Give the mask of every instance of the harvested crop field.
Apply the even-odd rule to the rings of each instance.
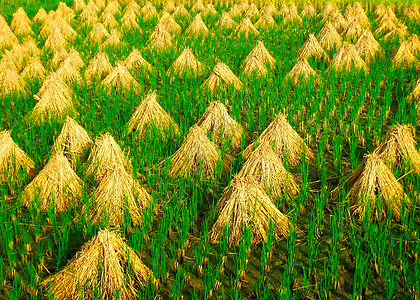
[[[419,229],[420,157],[418,139],[420,119],[420,7],[416,3],[370,1],[366,2],[218,1],[72,0],[31,2],[15,0],[0,6],[0,299],[420,299]]]

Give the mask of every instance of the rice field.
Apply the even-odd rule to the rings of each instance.
[[[0,3],[0,299],[420,299],[419,227],[420,156],[417,135],[420,122],[420,6],[414,3],[372,2],[318,2],[210,1],[78,0]]]

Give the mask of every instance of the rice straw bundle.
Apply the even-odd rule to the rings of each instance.
[[[69,54],[65,48],[63,47],[59,47],[58,49],[54,50],[54,52],[53,57],[51,61],[51,65],[53,68],[57,68],[66,60],[69,55]]]
[[[237,175],[232,180],[228,188],[226,188],[218,204],[219,216],[211,231],[209,239],[213,242],[217,243],[221,234],[223,234],[225,228],[229,226],[230,234],[228,239],[229,245],[233,244],[238,245],[243,235],[244,228],[247,227],[251,230],[251,244],[256,244],[267,240],[267,234],[271,221],[275,226],[275,236],[276,240],[289,235],[289,230],[290,224],[287,216],[286,216],[279,211],[257,181],[251,177],[245,177]]]
[[[22,45],[21,49],[23,53],[22,53],[25,59],[28,59],[34,56],[39,56],[41,55],[41,51],[38,47],[36,43],[32,38],[29,37],[25,39]]]
[[[384,14],[387,8],[386,7],[383,3],[379,3],[376,7],[376,8],[373,15],[377,18],[378,18]]]
[[[106,28],[110,29],[115,28],[119,26],[119,24],[116,20],[113,14],[109,13],[107,13],[103,12],[100,17],[101,22]]]
[[[384,36],[384,40],[399,38],[400,40],[404,40],[405,38],[408,34],[408,30],[406,25],[402,23],[397,23],[393,29]]]
[[[200,13],[196,15],[194,19],[190,25],[186,30],[186,34],[189,36],[194,36],[192,37],[198,38],[201,36],[207,36],[207,35],[209,32],[209,30],[203,21],[201,17],[201,14]]]
[[[101,10],[105,8],[105,1],[103,0],[96,0],[95,3],[95,4],[99,11],[100,10]]]
[[[35,79],[40,79],[38,80],[43,81],[45,79],[46,75],[46,71],[40,60],[38,56],[33,56],[29,61],[24,69],[21,74],[21,77],[25,80],[31,82]]]
[[[8,25],[2,16],[0,14],[0,49],[3,49],[4,47],[8,47],[14,44],[14,43],[18,43],[18,39],[17,38]]]
[[[218,14],[218,13],[213,4],[209,3],[208,3],[203,10],[200,11],[203,16],[205,16],[205,17],[209,15],[213,16],[217,16]]]
[[[181,79],[184,78],[196,77],[201,76],[204,68],[203,64],[197,60],[189,47],[186,47],[180,55],[174,62],[168,70],[167,72],[172,79],[177,76]]]
[[[344,36],[347,40],[352,41],[358,40],[360,37],[364,29],[363,28],[357,20],[350,21],[346,29],[342,32],[342,36]]]
[[[17,66],[15,58],[12,52],[7,50],[6,50],[3,55],[0,61],[0,72],[7,70],[14,70],[15,72],[19,72],[19,67]]]
[[[401,169],[407,165],[411,167],[416,175],[420,173],[420,155],[416,148],[415,133],[415,129],[410,125],[394,125],[387,133],[383,142],[374,152],[376,154],[391,168],[397,167]]]
[[[117,30],[118,29],[111,29],[110,35],[107,38],[102,44],[100,47],[102,49],[112,46],[119,46],[121,42],[120,39],[120,35]]]
[[[132,176],[126,172],[123,168],[117,166],[116,168],[107,172],[101,180],[95,191],[94,198],[95,205],[90,212],[93,224],[101,224],[106,220],[108,225],[114,227],[118,227],[124,224],[126,218],[125,215],[129,215],[134,225],[139,226],[143,219],[143,210],[147,208],[151,200],[151,196],[147,192],[138,182],[133,180]]]
[[[348,20],[341,14],[342,13],[338,11],[334,13],[323,19],[324,23],[331,22],[332,25],[336,28],[337,32],[341,32],[345,30],[348,26],[351,21],[352,20]]]
[[[164,27],[170,34],[176,34],[181,32],[182,30],[182,28],[180,26],[173,18],[169,13],[165,12],[160,19],[158,25],[160,25]]]
[[[262,61],[262,60],[255,56],[247,56],[247,58],[246,58],[241,66],[242,73],[248,76],[262,77],[263,76],[267,75],[268,71],[267,67],[266,67]]]
[[[157,100],[157,96],[155,92],[151,92],[143,100],[131,117],[128,123],[128,134],[134,131],[137,137],[144,138],[147,132],[150,132],[150,129],[154,126],[162,136],[166,136],[168,132],[179,133],[178,127],[173,119],[160,105]]]
[[[328,2],[326,3],[325,3],[321,12],[320,15],[323,18],[325,18],[332,14],[337,13],[339,11],[335,5],[336,4],[330,3],[332,2]]]
[[[11,68],[5,68],[7,69],[3,69],[0,73],[0,95],[11,95],[15,93],[20,93],[24,92],[25,84],[25,82],[16,70]]]
[[[294,85],[298,85],[301,81],[308,82],[311,78],[313,79],[315,84],[319,83],[321,78],[311,66],[305,58],[301,58],[293,68],[287,73],[286,78],[290,80]]]
[[[369,29],[364,29],[360,37],[356,43],[355,48],[360,56],[366,60],[364,61],[368,64],[372,61],[377,54],[381,52],[381,47],[379,43],[377,42],[372,33]]]
[[[6,130],[7,131],[0,131],[0,184],[6,183],[9,180],[14,181],[19,178],[19,174],[23,171],[27,175],[31,177],[35,176],[35,167],[34,163],[30,157],[15,143],[11,137],[11,132]]]
[[[54,299],[60,300],[69,299],[94,299],[99,294],[104,299],[116,299],[116,295],[121,299],[138,299],[138,291],[149,279],[153,278],[153,273],[140,259],[134,250],[127,245],[125,241],[114,232],[105,229],[98,232],[98,234],[83,246],[81,250],[69,262],[64,269],[44,280],[41,285],[46,286],[45,297],[54,295]]]
[[[172,177],[187,177],[194,174],[197,175],[198,170],[202,172],[198,175],[202,178],[209,178],[215,176],[215,170],[221,159],[221,153],[215,144],[208,139],[204,130],[195,124],[189,131],[187,136],[180,147],[171,157],[171,164],[169,168],[169,175]],[[228,167],[228,162],[224,160],[223,165],[225,171]]]
[[[135,71],[139,72],[146,71],[150,72],[152,69],[152,65],[143,58],[141,54],[137,49],[133,48],[133,49],[129,56],[123,62],[128,71]]]
[[[266,13],[261,16],[261,18],[255,23],[255,27],[259,29],[261,29],[274,28],[276,24],[275,20],[273,18],[270,14]]]
[[[56,27],[58,28],[54,28],[52,32],[48,37],[44,45],[46,49],[56,50],[62,47],[65,48],[67,44],[67,40],[66,39],[62,33],[60,28]]]
[[[225,63],[219,62],[214,68],[211,73],[209,77],[202,85],[212,92],[216,92],[219,88],[223,90],[227,89],[232,86],[237,90],[241,90],[243,85],[242,83],[229,68]]]
[[[339,47],[342,45],[342,41],[340,36],[333,25],[330,23],[326,23],[324,27],[321,30],[317,38],[319,42],[322,47],[327,49],[327,51],[331,51],[335,47]]]
[[[416,21],[420,20],[420,10],[418,5],[415,5],[408,7],[405,9],[403,14],[405,17],[414,21]]]
[[[112,69],[112,65],[110,64],[109,59],[106,53],[102,52],[100,52],[91,60],[88,66],[85,71],[85,75],[86,81],[88,87],[92,87],[92,82],[97,82],[101,80],[110,73]]]
[[[403,42],[402,42],[395,55],[393,59],[393,63],[394,67],[398,68],[396,67],[402,66],[403,68],[407,68],[411,66],[412,65],[418,66],[418,61],[414,55],[410,50],[410,48],[407,42],[405,41]]]
[[[73,10],[66,5],[67,4],[63,2],[59,2],[56,12],[60,17],[68,23],[75,17],[75,14]]]
[[[329,58],[327,54],[322,47],[316,38],[314,34],[310,34],[308,38],[299,50],[298,50],[297,54],[297,58],[300,59],[308,59],[311,57],[315,57],[320,59],[322,58],[327,60],[328,62]]]
[[[140,86],[139,84],[130,73],[125,66],[123,62],[117,62],[115,67],[111,71],[101,83],[107,88],[109,94],[112,94],[113,90],[116,93],[123,92],[124,90],[128,91],[132,90],[136,93],[140,92]]]
[[[44,211],[48,211],[51,207],[57,213],[65,211],[73,205],[73,201],[81,196],[83,185],[81,180],[74,171],[66,157],[61,153],[57,153],[56,155],[52,156],[47,164],[29,184],[23,189],[22,205],[29,208],[32,202],[36,204],[39,200],[40,208]]]
[[[36,22],[43,23],[47,20],[48,16],[44,8],[40,7],[36,15],[34,16],[33,21]]]
[[[230,17],[240,17],[242,15],[243,11],[243,9],[239,7],[239,5],[237,4],[233,4],[229,12],[228,13]]]
[[[413,34],[408,37],[406,42],[408,47],[413,54],[417,55],[420,49],[420,40],[418,36],[419,35]]]
[[[89,39],[91,43],[101,44],[103,41],[107,39],[110,35],[106,28],[105,28],[104,24],[100,23],[96,23],[91,31],[89,35]]]
[[[284,18],[288,13],[289,13],[290,9],[288,5],[284,3],[284,5],[283,3],[279,11],[278,12],[279,15]]]
[[[74,162],[78,159],[83,159],[83,157],[86,153],[89,148],[93,145],[93,142],[84,128],[79,125],[73,118],[67,117],[59,135],[56,139],[51,149],[51,155],[54,155],[59,152],[66,156],[69,160]]]
[[[190,14],[183,4],[179,4],[176,8],[173,13],[173,17],[175,18],[179,18],[188,19],[190,18]]]
[[[267,66],[268,65],[272,68],[275,66],[276,60],[269,52],[262,41],[258,41],[257,45],[253,49],[248,55],[246,59],[244,60],[243,64],[245,64],[247,59],[248,60],[252,57],[257,57],[263,64]]]
[[[294,167],[299,165],[301,161],[301,153],[305,151],[305,158],[309,160],[313,159],[314,155],[312,151],[298,134],[291,126],[287,120],[286,115],[280,113],[274,121],[270,123],[266,129],[261,134],[257,141],[249,145],[243,152],[243,157],[247,159],[253,150],[259,145],[266,143],[270,145],[275,153],[283,160],[286,158],[289,165]]]
[[[97,6],[93,0],[89,0],[88,4],[86,6],[80,15],[80,19],[88,24],[93,24],[97,22],[98,18],[98,13],[100,9]]]
[[[31,28],[31,22],[26,13],[22,7],[18,7],[20,8],[13,14],[13,18],[10,27],[17,35],[29,35],[33,34],[33,32]]]
[[[274,3],[270,1],[263,6],[261,10],[261,14],[267,14],[272,15],[276,13],[277,11],[277,9]]]
[[[127,10],[121,19],[121,24],[124,29],[129,31],[133,31],[137,30],[140,35],[142,33],[142,31],[136,20],[137,17],[135,12],[132,10]]]
[[[252,177],[262,186],[268,195],[270,195],[276,199],[281,198],[284,194],[289,197],[295,197],[299,192],[299,187],[292,175],[283,166],[282,161],[272,149],[268,143],[263,143],[252,152],[238,174],[238,176],[245,177]]]
[[[197,0],[193,5],[191,8],[191,11],[194,13],[199,13],[201,12],[206,8],[204,4],[201,0]]]
[[[127,5],[125,9],[126,12],[130,11],[136,14],[137,15],[140,11],[140,5],[135,1],[137,0],[131,0]]]
[[[378,16],[376,20],[377,22],[381,23],[385,21],[389,21],[396,22],[398,21],[398,19],[395,14],[392,7],[388,6],[384,8],[384,9]]]
[[[234,21],[233,20],[229,14],[225,12],[222,12],[222,14],[219,20],[216,25],[220,28],[226,29],[230,29],[235,28],[238,26],[236,22]]]
[[[171,34],[166,30],[164,26],[158,24],[155,28],[155,29],[151,35],[147,43],[153,48],[159,50],[166,50],[172,46],[173,46]]]
[[[369,28],[370,24],[369,18],[368,17],[364,9],[359,2],[355,2],[354,4],[350,5],[347,6],[344,16],[349,21],[356,21],[363,29],[368,28]]]
[[[85,4],[84,0],[74,0],[73,7],[76,12],[80,12],[81,11],[86,7],[86,2]]]
[[[40,32],[40,36],[46,37],[51,35],[55,29],[59,28],[64,38],[69,39],[76,36],[77,34],[76,32],[58,13],[52,12],[44,23]]]
[[[366,72],[370,71],[369,70],[366,64],[363,60],[359,55],[357,51],[353,45],[345,41],[340,47],[337,52],[334,56],[328,69],[328,70],[332,70],[333,68],[338,72],[348,72],[354,69],[360,71],[362,68]]]
[[[176,5],[175,7],[175,2],[171,0],[167,1],[164,8],[162,12],[163,14],[167,13],[169,14],[173,13],[174,9],[175,11]]]
[[[365,156],[363,163],[356,169],[348,179],[350,190],[347,196],[352,205],[353,213],[363,218],[368,217],[378,220],[387,215],[389,209],[396,220],[400,220],[400,216],[402,207],[402,200],[404,199],[408,202],[410,201],[406,196],[401,185],[394,176],[393,172],[387,167],[377,154],[373,153]]]
[[[228,111],[225,105],[219,101],[215,101],[210,103],[209,107],[208,107],[203,115],[196,124],[198,126],[202,128],[212,139],[217,145],[222,146],[226,140],[231,141],[231,148],[236,149],[240,147],[243,133],[243,129],[241,125],[229,115]]]
[[[34,95],[34,98],[39,99],[29,115],[35,123],[39,123],[43,122],[51,117],[62,117],[66,115],[73,107],[72,92],[70,88],[55,74],[50,74],[47,78],[42,87],[38,95]]]
[[[86,173],[90,176],[94,175],[95,181],[100,182],[103,177],[105,176],[108,171],[113,170],[119,167],[123,167],[127,173],[132,174],[132,168],[130,160],[124,155],[124,153],[114,139],[109,133],[106,133],[101,136],[97,138],[89,156],[88,161],[90,162]]]
[[[304,7],[304,8],[301,13],[302,17],[307,18],[311,18],[315,16],[316,14],[316,10],[312,3],[307,3]]]
[[[160,17],[154,5],[148,1],[145,5],[141,10],[141,15],[142,15],[144,20],[147,20],[145,21],[152,19]]]
[[[71,85],[75,84],[76,82],[79,87],[81,85],[83,80],[81,74],[81,73],[78,68],[76,68],[74,64],[72,62],[68,57],[60,66],[56,71],[55,73],[57,76],[59,78],[64,82]]]
[[[241,37],[241,36],[245,38],[246,39],[248,39],[250,35],[258,35],[259,33],[258,31],[252,23],[250,19],[247,17],[246,16],[238,26],[235,31],[235,36],[237,39]]]
[[[410,105],[413,101],[413,99],[416,103],[417,106],[420,101],[420,80],[417,80],[417,81],[413,90],[409,95],[407,98],[407,101]]]
[[[296,5],[293,2],[289,7],[289,9],[287,13],[283,16],[283,24],[286,24],[290,22],[296,21],[302,24],[302,18],[299,16]]]
[[[103,14],[109,14],[114,16],[115,14],[119,13],[120,8],[120,4],[116,0],[112,0],[110,1],[109,1],[103,12]]]
[[[375,31],[374,33],[377,35],[381,35],[384,33],[388,33],[392,31],[396,28],[397,24],[396,23],[393,19],[384,19],[379,25]]]
[[[256,18],[260,16],[260,13],[258,9],[254,3],[251,3],[248,7],[245,12],[245,16],[249,18]]]

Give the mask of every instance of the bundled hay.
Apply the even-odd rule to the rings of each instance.
[[[153,48],[159,50],[166,50],[171,47],[173,46],[171,34],[166,30],[164,26],[158,24],[155,29],[153,33],[151,35],[147,43]]]
[[[46,37],[51,35],[55,29],[59,28],[61,32],[62,35],[67,39],[74,37],[78,34],[76,32],[58,13],[52,12],[44,23],[40,32],[40,36]]]
[[[16,64],[14,55],[10,51],[6,50],[3,55],[2,59],[0,61],[0,71],[4,71],[9,69],[14,71],[19,72],[19,68]]]
[[[407,98],[408,103],[410,104],[414,101],[413,100],[416,102],[416,106],[418,102],[419,102],[420,98],[420,80],[417,80],[416,84],[415,85],[414,89],[409,95]]]
[[[127,4],[126,8],[126,12],[130,11],[136,14],[138,14],[139,13],[141,8],[139,4],[134,0],[132,0]]]
[[[33,21],[36,22],[43,23],[47,20],[48,16],[44,8],[40,7],[36,15],[34,16]]]
[[[384,19],[379,25],[375,31],[374,33],[377,35],[381,35],[385,33],[388,33],[396,29],[397,25],[395,21],[392,19]]]
[[[276,13],[277,11],[277,9],[274,3],[270,1],[271,2],[269,2],[263,6],[261,10],[261,14],[267,14],[272,15]]]
[[[249,18],[256,18],[260,16],[260,13],[258,9],[254,3],[251,3],[248,7],[245,12],[245,16]]]
[[[13,31],[18,35],[29,35],[33,34],[33,32],[31,28],[31,22],[26,13],[21,6],[13,15],[13,18],[10,26]]]
[[[395,14],[392,7],[388,6],[384,8],[384,9],[378,16],[376,20],[377,22],[381,23],[385,21],[389,21],[396,22],[398,21],[398,19]]]
[[[362,33],[362,34],[358,40],[355,45],[355,48],[360,56],[364,58],[366,63],[369,64],[374,58],[381,50],[380,44],[377,42],[372,33],[369,29],[364,29]]]
[[[243,85],[242,83],[229,68],[226,64],[219,62],[214,68],[211,73],[209,77],[202,85],[213,92],[217,92],[219,88],[223,90],[227,89],[232,86],[237,90],[241,90]]]
[[[209,3],[209,5],[208,3],[202,11],[201,9],[201,14],[206,17],[207,16],[209,15],[213,16],[217,16],[218,14],[218,13],[213,4]]]
[[[272,69],[275,66],[276,60],[269,52],[262,41],[258,41],[257,45],[253,49],[248,55],[244,61],[243,64],[245,64],[247,60],[252,58],[253,57],[257,57],[265,66],[269,65]]]
[[[343,43],[334,56],[328,69],[329,70],[335,69],[336,71],[340,72],[344,71],[345,73],[354,69],[360,71],[362,68],[366,72],[370,71],[369,70],[366,64],[360,56],[355,48],[352,44],[346,42]]]
[[[69,55],[69,57],[65,59],[65,60],[56,71],[55,73],[58,78],[59,78],[64,82],[71,85],[76,83],[80,86],[81,85],[83,80],[80,71],[72,62]]]
[[[28,59],[34,56],[39,56],[41,55],[41,51],[38,47],[36,43],[33,39],[28,37],[24,41],[21,48],[23,53],[22,54],[25,59]]]
[[[152,3],[148,2],[147,2],[143,8],[141,10],[141,15],[142,15],[144,20],[150,20],[156,18],[160,17],[159,16],[155,7]]]
[[[35,78],[36,79],[43,81],[44,80],[46,75],[46,71],[39,58],[39,57],[35,56],[30,59],[28,63],[24,69],[21,74],[21,77],[25,80],[32,82]]]
[[[267,234],[271,221],[275,226],[275,238],[278,239],[288,236],[290,224],[287,216],[283,215],[276,207],[258,182],[250,176],[249,178],[237,175],[226,189],[218,203],[219,216],[213,227],[209,237],[212,242],[217,243],[221,234],[223,234],[226,227],[229,227],[230,235],[228,239],[229,245],[233,244],[238,245],[242,237],[245,228],[249,228],[252,234],[251,239],[251,244],[257,244],[267,239]]]
[[[11,137],[11,131],[0,131],[0,184],[6,183],[7,181],[11,180],[12,182],[19,178],[19,176],[22,172],[31,177],[35,176],[35,167],[34,163],[30,157],[15,143]]]
[[[339,12],[339,11],[335,5],[336,4],[330,3],[332,2],[327,2],[323,7],[323,9],[320,14],[320,15],[322,18],[326,18],[330,15]]]
[[[54,51],[53,57],[51,61],[51,65],[53,68],[57,68],[68,58],[69,54],[65,48],[64,47],[60,47]]]
[[[2,16],[0,16],[0,49],[4,49],[2,48],[7,47],[14,45],[12,44],[18,43],[18,39],[17,38],[8,25]]]
[[[204,68],[203,64],[197,60],[189,47],[186,47],[180,55],[174,62],[168,70],[167,74],[173,78],[177,76],[181,79],[185,78],[196,77],[201,76]]]
[[[101,22],[106,28],[110,29],[115,28],[119,26],[119,24],[115,18],[113,14],[109,13],[107,13],[103,12],[100,17]]]
[[[288,164],[294,167],[300,164],[301,160],[301,153],[305,151],[305,157],[310,160],[314,158],[314,155],[312,151],[298,134],[291,126],[287,120],[286,115],[280,113],[277,117],[261,134],[257,141],[251,144],[244,150],[243,155],[244,158],[248,158],[252,151],[259,145],[267,143],[272,147],[274,152],[283,160],[287,157]]]
[[[73,201],[81,196],[83,185],[81,180],[74,171],[66,157],[61,153],[57,153],[56,155],[52,156],[46,166],[38,174],[31,183],[27,185],[23,191],[22,204],[25,207],[29,207],[32,203],[36,205],[39,201],[40,207],[43,211],[47,211],[52,207],[56,213],[65,211],[73,205]]]
[[[308,59],[311,57],[315,57],[320,59],[322,58],[327,60],[328,62],[329,58],[328,56],[322,47],[319,43],[314,34],[310,34],[307,40],[306,41],[298,51],[297,54],[297,58],[300,59]]]
[[[134,113],[131,117],[128,123],[128,134],[134,131],[137,137],[144,138],[145,134],[153,127],[155,127],[161,135],[165,136],[169,132],[179,133],[179,129],[175,122],[172,118],[160,105],[157,100],[157,96],[155,92],[152,92],[145,97]]]
[[[254,56],[247,56],[242,65],[241,64],[241,69],[244,75],[251,76],[259,77],[264,76],[268,73],[268,69],[267,68],[262,61],[258,57]]]
[[[101,10],[105,8],[105,1],[103,0],[96,0],[95,3],[96,7],[98,7],[98,10]]]
[[[174,1],[170,0],[168,1],[167,1],[164,8],[162,12],[163,14],[167,13],[170,14],[175,10],[176,6]]]
[[[304,8],[301,13],[302,17],[307,18],[311,18],[315,16],[316,14],[316,10],[314,6],[310,3],[309,3],[305,5]]]
[[[112,94],[113,90],[116,94],[117,93],[127,90],[127,91],[132,90],[136,93],[140,91],[140,85],[129,72],[122,62],[117,62],[115,67],[111,71],[101,83],[107,88],[109,94]]]
[[[44,44],[45,48],[53,50],[53,51],[58,49],[62,47],[65,48],[67,44],[67,40],[62,33],[61,29],[57,27],[58,28],[54,28],[52,32],[47,39]]]
[[[230,16],[235,18],[236,17],[240,17],[242,15],[243,11],[243,9],[237,4],[233,4],[229,12],[228,13]]]
[[[420,19],[420,10],[418,5],[415,5],[408,7],[405,9],[403,14],[405,17],[414,21],[419,21]]]
[[[109,14],[114,16],[115,14],[119,13],[120,8],[120,4],[116,0],[112,0],[110,1],[109,1],[103,12],[105,14]]]
[[[194,125],[189,131],[187,136],[178,150],[171,156],[171,164],[169,168],[169,175],[172,177],[187,177],[191,175],[197,175],[198,170],[202,172],[198,175],[204,178],[209,178],[214,176],[216,167],[221,159],[221,154],[216,145],[208,139],[205,132],[201,127]],[[224,160],[223,165],[225,171],[228,167],[228,162]]]
[[[238,174],[238,176],[245,177],[251,177],[261,184],[267,194],[275,198],[281,198],[284,194],[289,197],[295,197],[299,192],[299,187],[292,175],[283,166],[282,161],[272,149],[268,143],[263,143],[252,152]]]
[[[67,117],[65,122],[59,135],[56,139],[51,149],[51,155],[54,155],[60,152],[66,156],[70,160],[74,162],[78,159],[82,159],[86,153],[89,148],[93,145],[93,142],[84,128],[79,125],[73,118]]]
[[[301,24],[302,24],[302,18],[299,16],[296,5],[293,3],[292,3],[289,8],[288,12],[287,13],[283,15],[283,24],[287,24],[287,23],[296,21]]]
[[[201,15],[200,13],[196,15],[196,16],[190,25],[186,30],[186,34],[189,36],[194,36],[192,37],[198,38],[201,36],[207,36],[207,35],[209,32],[209,30],[203,21],[201,17]]]
[[[133,31],[137,30],[140,35],[142,33],[142,31],[136,20],[137,17],[135,12],[131,10],[127,10],[121,19],[121,22],[124,29],[129,31]]]
[[[102,52],[100,52],[91,60],[88,66],[85,71],[85,75],[87,86],[90,87],[92,86],[92,82],[96,82],[101,80],[112,71],[112,66],[109,61],[109,58],[106,53]]]
[[[185,8],[183,4],[179,4],[174,11],[173,16],[175,18],[183,18],[188,19],[190,18],[190,14],[186,8]]]
[[[238,39],[241,37],[248,39],[250,35],[253,36],[253,35],[257,35],[260,33],[259,32],[252,23],[250,19],[247,17],[242,20],[242,21],[238,26],[236,29],[235,33],[235,37]]]
[[[89,35],[89,39],[91,43],[100,44],[110,36],[110,34],[102,23],[97,23],[93,28],[90,33]]]
[[[259,29],[264,29],[271,28],[275,27],[276,23],[272,16],[270,14],[266,13],[264,14],[263,14],[261,18],[255,23],[255,27]]]
[[[301,58],[293,68],[287,73],[286,78],[287,79],[291,81],[294,85],[298,85],[301,81],[307,82],[312,79],[314,79],[313,80],[315,84],[319,83],[321,78],[311,66],[305,58]]]
[[[101,180],[95,191],[94,200],[95,204],[90,213],[93,224],[100,224],[106,221],[109,226],[118,227],[125,223],[125,215],[129,215],[134,225],[139,226],[143,219],[143,215],[142,211],[148,207],[151,200],[151,196],[147,192],[138,182],[133,180],[132,176],[125,171],[122,167],[116,167],[116,168],[107,172]]]
[[[327,23],[321,30],[317,38],[319,42],[322,47],[327,49],[327,51],[330,51],[334,49],[334,47],[339,47],[342,45],[342,41],[340,36],[333,25],[331,23]]]
[[[406,196],[401,185],[394,176],[393,172],[388,168],[376,153],[365,156],[363,163],[352,173],[348,180],[350,188],[350,192],[347,196],[352,205],[353,213],[363,218],[366,217],[373,218],[378,220],[387,215],[390,210],[395,219],[399,221],[401,212],[403,198],[408,202],[410,201]]]
[[[394,125],[387,133],[383,142],[374,152],[376,154],[391,168],[397,167],[401,169],[405,166],[410,166],[416,175],[420,173],[420,155],[416,148],[415,131],[411,125]]]
[[[170,34],[176,34],[181,32],[182,30],[182,28],[180,26],[173,18],[169,13],[164,13],[159,21],[158,25],[160,25],[164,27]]]
[[[115,295],[119,295],[120,299],[137,299],[138,289],[145,285],[147,281],[153,277],[152,271],[145,265],[142,262],[133,249],[128,246],[123,239],[115,233],[106,229],[98,232],[97,236],[85,244],[82,248],[68,264],[65,268],[56,274],[44,280],[41,285],[46,286],[45,296],[53,295],[56,300],[73,299],[89,299],[94,298],[99,294],[105,299],[114,299]]]
[[[338,11],[333,13],[332,14],[325,18],[323,20],[324,23],[331,22],[332,25],[336,28],[337,32],[341,32],[345,30],[348,26],[349,24],[349,20],[345,19],[341,12]]]
[[[202,12],[206,8],[204,4],[201,0],[197,0],[193,5],[191,9],[192,12],[194,13],[198,13]]]
[[[388,33],[384,36],[384,40],[399,38],[401,40],[405,39],[406,35],[407,37],[408,31],[407,26],[402,23],[397,23],[395,27]]]
[[[74,18],[75,14],[73,10],[67,6],[64,2],[60,2],[56,11],[57,14],[64,20],[68,23]]]
[[[124,155],[124,153],[114,139],[108,132],[97,138],[96,138],[94,146],[92,149],[88,159],[90,163],[86,173],[90,176],[94,176],[95,180],[99,182],[108,171],[113,170],[117,168],[122,167],[130,174],[132,173],[132,168],[130,160]]]
[[[18,74],[16,70],[11,68],[5,68],[7,69],[3,69],[0,73],[0,95],[11,95],[15,93],[20,93],[24,92],[25,84],[25,82],[22,77]]]
[[[90,0],[80,15],[80,19],[88,24],[93,24],[97,22],[98,18],[98,13],[100,9],[97,6],[93,0]]]
[[[106,49],[104,48],[115,46],[119,46],[121,41],[120,40],[120,35],[117,29],[112,29],[109,36],[107,38],[104,42],[100,47],[102,49]]]
[[[138,50],[134,48],[128,57],[123,62],[128,71],[135,71],[140,72],[151,71],[152,69],[152,65],[143,58],[141,54]]]
[[[224,12],[222,12],[222,14],[219,20],[216,25],[220,28],[225,29],[230,29],[235,28],[238,26],[236,22],[234,21],[233,20],[228,13]]]
[[[85,4],[84,0],[74,0],[73,6],[74,10],[78,12],[83,10],[86,6],[86,2]]]
[[[342,36],[346,37],[346,39],[350,41],[354,41],[360,38],[364,29],[363,28],[357,20],[352,20],[348,25],[346,29],[342,32]]]
[[[40,90],[37,95],[34,95],[34,98],[38,101],[28,116],[35,122],[40,123],[52,117],[63,117],[73,108],[72,93],[71,89],[54,73],[53,73],[48,76]]]
[[[231,148],[236,149],[240,147],[243,133],[243,129],[241,125],[229,115],[228,111],[225,105],[220,102],[216,101],[211,103],[203,115],[196,124],[202,128],[212,139],[217,145],[222,146],[225,141],[231,141]]]
[[[415,34],[413,34],[408,37],[406,42],[408,47],[413,54],[416,55],[417,55],[420,49],[420,41],[419,37]]]
[[[394,67],[398,67],[400,66],[404,68],[408,68],[412,65],[418,65],[418,61],[414,55],[410,50],[408,43],[404,41],[405,42],[402,42],[395,55],[393,59],[393,63]]]

